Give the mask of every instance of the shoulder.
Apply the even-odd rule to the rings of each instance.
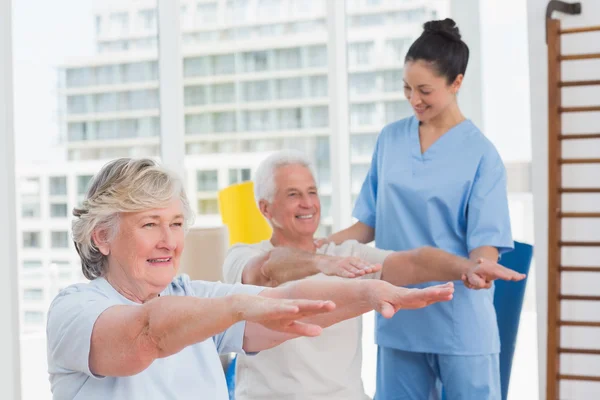
[[[495,146],[492,142],[472,121],[469,120],[465,122],[464,131],[466,141],[472,145],[479,153],[485,157],[490,158],[500,158],[499,154]]]
[[[102,301],[111,299],[110,293],[105,288],[99,281],[102,277],[87,283],[79,283],[71,285],[60,291],[56,297],[55,297],[50,306],[49,312],[58,306],[66,303],[81,304],[86,302],[99,300]]]
[[[234,253],[242,252],[255,253],[261,253],[269,251],[273,249],[273,246],[269,240],[264,240],[253,244],[239,243],[232,246],[228,249],[227,254]]]
[[[47,326],[48,334],[65,328],[65,324],[69,325],[69,321],[93,320],[104,310],[114,305],[121,304],[117,297],[113,295],[107,286],[111,286],[102,277],[88,283],[80,283],[69,286],[61,291],[54,299],[51,304],[48,311]]]
[[[411,116],[388,124],[383,128],[379,137],[379,140],[388,140],[392,138],[409,134],[411,130],[417,122],[415,116]]]

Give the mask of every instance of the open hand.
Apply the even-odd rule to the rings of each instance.
[[[416,309],[425,307],[434,303],[448,301],[452,299],[454,291],[454,284],[451,282],[441,285],[433,286],[421,289],[398,287],[383,281],[378,281],[386,285],[380,285],[376,290],[372,291],[370,300],[374,309],[386,318],[391,318],[399,309]]]
[[[335,303],[328,301],[276,299],[259,296],[242,296],[239,304],[240,310],[240,319],[261,324],[267,328],[273,330],[303,336],[318,336],[322,330],[320,326],[298,321],[304,318],[329,312],[335,309]]]
[[[487,289],[491,287],[493,280],[500,279],[508,281],[519,281],[524,279],[526,275],[514,271],[488,259],[480,258],[474,266],[465,274],[461,278],[466,287],[472,289]]]
[[[319,269],[323,274],[331,276],[337,276],[347,278],[354,278],[380,271],[382,267],[380,264],[371,264],[363,261],[356,257],[323,256],[323,258],[319,264]]]

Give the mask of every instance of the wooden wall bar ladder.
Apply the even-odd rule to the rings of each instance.
[[[565,187],[562,174],[562,165],[573,164],[600,164],[600,158],[562,158],[562,142],[575,140],[600,139],[600,131],[580,134],[562,133],[562,115],[568,113],[584,113],[600,111],[600,105],[580,107],[562,107],[562,88],[600,85],[600,76],[595,80],[562,80],[561,64],[574,60],[585,60],[600,59],[600,53],[563,55],[561,51],[561,36],[600,31],[600,26],[562,29],[560,20],[551,18],[553,10],[571,14],[580,14],[581,4],[552,1],[548,4],[546,24],[548,51],[549,176],[548,253],[548,331],[547,354],[547,377],[546,400],[560,399],[560,382],[565,380],[586,381],[600,381],[600,375],[574,375],[561,373],[560,362],[560,354],[583,354],[600,356],[600,349],[565,348],[561,346],[561,327],[583,327],[597,329],[600,336],[600,322],[590,321],[574,321],[561,319],[561,304],[565,301],[578,301],[597,302],[600,307],[600,296],[565,295],[561,291],[561,278],[563,273],[591,272],[600,273],[600,266],[594,267],[563,265],[561,249],[568,247],[576,249],[583,247],[600,247],[600,241],[562,241],[562,223],[563,219],[600,218],[600,212],[563,212],[562,207],[562,195],[569,193],[585,194],[600,193],[600,187]],[[599,130],[600,126],[595,126],[593,130]]]

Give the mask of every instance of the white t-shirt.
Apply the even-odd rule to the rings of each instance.
[[[139,305],[122,296],[102,277],[87,283],[72,285],[61,291],[51,304],[48,315],[47,334],[48,366],[53,400],[144,400],[165,399],[190,400],[195,399],[228,400],[226,383],[218,354],[242,351],[245,322],[235,324],[225,331],[203,341],[189,346],[177,353],[164,358],[157,359],[145,370],[135,375],[126,377],[100,377],[93,374],[89,367],[90,344],[93,327],[99,315],[108,308],[117,305]],[[239,293],[257,294],[265,288],[248,285],[230,285],[217,282],[191,281],[186,274],[178,277],[162,292],[161,296],[194,296],[202,298],[215,298]]]
[[[361,347],[362,321],[360,317],[344,321],[325,329],[319,337],[294,339],[253,356],[239,355],[237,360],[236,381],[236,400],[363,400],[370,398],[364,392],[361,376],[362,354]],[[274,249],[269,240],[251,245],[235,245],[229,250],[224,263],[224,278],[227,283],[240,283],[243,269],[250,259]],[[317,253],[343,257],[354,256],[371,263],[382,263],[391,252],[361,244],[356,241],[347,241],[340,245],[328,244],[318,249]],[[343,279],[318,274],[306,279]],[[381,272],[363,276],[363,278],[380,279]]]

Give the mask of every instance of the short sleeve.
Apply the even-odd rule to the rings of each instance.
[[[242,274],[245,267],[249,260],[261,254],[260,250],[246,244],[236,244],[229,249],[225,258],[223,266],[223,276],[226,283],[242,283]]]
[[[361,190],[357,198],[353,211],[353,216],[361,222],[375,229],[376,215],[376,207],[378,183],[378,162],[380,143],[382,139],[383,131],[378,138],[372,158],[371,164],[366,177],[362,185]]]
[[[86,284],[80,284],[71,286],[63,290],[54,300],[49,308],[47,326],[48,366],[50,374],[62,374],[76,372],[80,372],[92,377],[96,376],[90,371],[89,358],[92,332],[96,321],[101,314],[115,303],[98,290]]]
[[[205,298],[222,297],[237,294],[257,295],[265,288],[257,286],[238,284],[226,284],[218,282],[195,281],[191,281],[190,285],[195,296]],[[230,352],[243,353],[243,341],[246,322],[244,320],[233,325],[223,332],[214,336],[213,340],[219,354],[232,353]]]
[[[483,246],[492,246],[497,248],[500,255],[514,248],[511,230],[508,202],[506,171],[500,157],[494,149],[484,156],[479,166],[468,202],[467,213],[467,245],[469,253],[476,248]]]

